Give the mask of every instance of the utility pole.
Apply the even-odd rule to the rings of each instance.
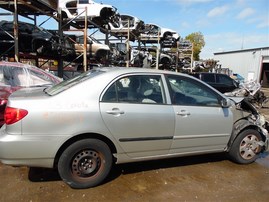
[[[18,62],[19,62],[19,45],[18,47],[19,42],[17,41],[19,41],[18,32],[18,15],[17,4],[17,0],[14,0],[14,27],[13,25],[14,29],[14,41],[15,45],[14,43],[15,47],[15,61]]]
[[[88,26],[87,7],[85,7],[85,23],[84,27],[85,25],[84,36],[84,49],[82,50],[84,50],[83,54],[84,52],[83,57],[83,62],[84,72],[88,71],[87,70],[87,63],[88,65],[87,56],[87,50],[88,36],[87,32]]]

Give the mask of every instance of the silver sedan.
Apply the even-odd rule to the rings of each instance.
[[[251,163],[256,160],[258,154],[268,149],[268,134],[266,129],[268,124],[252,105],[245,100],[233,101],[203,82],[187,75],[173,72],[134,68],[101,68],[90,71],[51,87],[34,89],[24,89],[17,91],[10,96],[5,112],[5,123],[0,132],[0,159],[2,163],[10,165],[21,165],[33,167],[40,167],[57,168],[61,178],[73,188],[86,188],[99,185],[108,175],[113,164],[157,159],[217,152],[226,152],[233,162],[244,164]]]

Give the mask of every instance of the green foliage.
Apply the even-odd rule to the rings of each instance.
[[[204,37],[202,33],[200,32],[195,32],[193,33],[192,33],[185,37],[186,40],[188,40],[193,43],[193,56],[194,60],[198,61],[200,60],[200,56],[199,55],[202,49],[205,45]]]

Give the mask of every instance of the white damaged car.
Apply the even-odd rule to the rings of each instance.
[[[117,13],[117,9],[111,5],[104,4],[100,3],[96,3],[95,1],[91,0],[59,0],[59,2],[58,6],[62,11],[62,15],[64,19],[69,19],[69,20],[73,19],[76,22],[80,22],[85,20],[85,15],[87,14],[88,19],[92,20],[95,23],[101,26],[105,23],[108,23],[111,19]],[[84,11],[87,10],[87,13]]]
[[[152,23],[148,23],[144,25],[144,30],[142,30],[140,35],[140,39],[142,42],[151,43],[156,43],[157,41],[170,40],[175,41],[179,40],[179,34],[175,31],[171,29],[161,27],[158,25]]]

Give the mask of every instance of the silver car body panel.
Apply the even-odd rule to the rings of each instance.
[[[171,153],[189,152],[206,151],[217,151],[223,150],[229,140],[232,131],[233,121],[233,115],[229,108],[213,107],[186,106],[174,106],[176,114],[176,125],[174,139],[173,143],[171,147]]]

